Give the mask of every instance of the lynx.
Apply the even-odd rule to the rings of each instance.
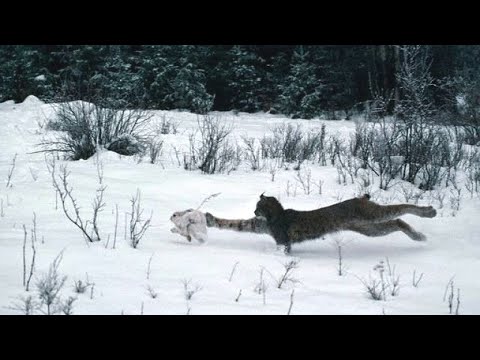
[[[404,221],[396,218],[406,214],[411,214],[421,217],[432,218],[436,216],[436,211],[432,206],[425,207],[407,204],[391,205],[380,205],[370,200],[370,195],[365,195],[360,198],[354,198],[329,206],[310,211],[299,211],[291,209],[285,209],[275,197],[267,197],[262,194],[256,206],[255,218],[244,220],[231,220],[215,218],[211,213],[206,213],[207,226],[248,232],[270,234],[278,245],[284,246],[285,253],[290,253],[292,244],[321,237],[326,234],[341,231],[353,231],[371,237],[383,236],[400,230],[415,241],[426,241],[426,236],[416,231]]]

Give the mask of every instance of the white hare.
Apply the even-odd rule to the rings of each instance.
[[[207,226],[205,214],[197,210],[192,209],[188,209],[188,210],[176,212],[169,219],[175,224],[175,227],[171,229],[171,233],[177,233],[187,238],[188,242],[193,238],[202,243],[208,240],[207,230]]]

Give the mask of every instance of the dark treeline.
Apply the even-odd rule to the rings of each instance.
[[[204,113],[210,110],[233,110],[249,112],[266,111],[285,114],[294,118],[310,118],[322,115],[334,117],[336,111],[363,111],[367,100],[378,98],[389,99],[388,111],[392,111],[396,104],[402,97],[402,90],[398,75],[405,60],[401,46],[389,45],[177,45],[2,45],[0,49],[0,101],[11,100],[20,102],[31,93],[45,101],[56,101],[66,99],[102,99],[113,105],[150,109],[185,109],[198,113]],[[423,64],[429,63],[428,69],[433,82],[431,93],[432,101],[439,108],[450,103],[446,97],[455,95],[445,84],[451,84],[454,78],[478,78],[480,70],[480,46],[464,45],[434,45],[422,47]]]

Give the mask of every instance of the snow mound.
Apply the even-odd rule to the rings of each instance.
[[[45,103],[33,95],[29,95],[29,96],[25,98],[25,99],[22,103],[22,105],[33,106],[37,106],[45,104]]]
[[[16,103],[12,100],[8,100],[3,102],[2,103],[1,101],[0,106],[5,105],[13,105]]]
[[[5,109],[10,108],[15,105],[15,102],[12,100],[6,100],[8,101],[2,102],[0,104],[0,109]]]
[[[117,162],[122,159],[126,159],[130,158],[128,156],[126,157],[115,152],[103,148],[99,148],[96,154],[84,161],[95,163],[98,159],[99,160],[103,163],[113,163]],[[135,163],[134,160],[133,163]]]

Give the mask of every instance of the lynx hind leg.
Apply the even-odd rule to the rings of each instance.
[[[414,230],[411,226],[404,221],[400,219],[388,221],[385,222],[359,225],[353,225],[346,229],[348,230],[360,233],[366,236],[373,237],[378,237],[387,235],[394,232],[401,231],[411,238],[412,240],[419,241],[426,241],[426,236],[423,234]]]
[[[398,226],[399,230],[403,232],[413,240],[418,241],[426,241],[427,239],[425,235],[413,229],[409,224],[402,220],[398,219],[394,221],[395,225],[393,226]]]

